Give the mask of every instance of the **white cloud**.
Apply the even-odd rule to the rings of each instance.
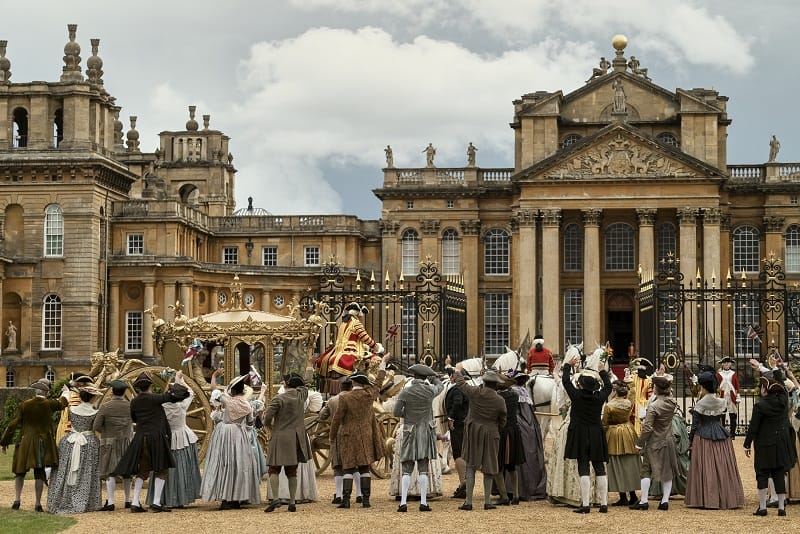
[[[508,165],[512,162],[513,135],[508,126],[513,114],[512,100],[529,90],[566,88],[587,77],[587,66],[596,62],[590,45],[548,39],[539,44],[493,56],[480,55],[451,42],[421,36],[408,43],[398,43],[384,30],[373,28],[350,30],[321,28],[309,30],[296,38],[255,44],[239,69],[239,89],[242,99],[232,112],[239,133],[236,143],[237,160],[249,163],[238,175],[238,191],[267,189],[270,201],[260,206],[277,213],[313,213],[340,210],[341,200],[324,180],[322,168],[333,163],[363,165],[376,169],[374,187],[381,185],[380,169],[384,164],[383,146],[393,145],[395,166],[416,167],[424,165],[423,148],[431,141],[437,148],[437,166],[464,166],[466,146],[471,140],[480,149],[478,163],[491,152],[503,154]]]

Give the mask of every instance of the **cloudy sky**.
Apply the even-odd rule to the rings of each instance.
[[[81,0],[41,2],[36,0],[4,4],[0,39],[7,39],[13,82],[59,80],[67,23],[77,23],[84,68],[91,51],[89,39],[99,37],[106,89],[117,98],[127,130],[127,116],[137,115],[142,151],[154,151],[159,131],[184,129],[188,105],[198,105],[198,115],[211,114],[211,127],[229,134],[237,170],[236,204],[244,206],[251,195],[255,205],[279,214],[346,213],[370,220],[380,217],[380,204],[370,191],[381,185],[385,145],[392,144],[397,167],[424,166],[423,148],[430,142],[437,148],[437,166],[465,166],[467,143],[472,142],[479,148],[477,163],[483,167],[513,167],[512,100],[535,90],[574,90],[582,86],[601,56],[612,57],[611,36],[621,32],[629,38],[627,54],[637,56],[655,83],[667,88],[713,87],[730,98],[729,163],[761,163],[767,160],[769,137],[775,133],[782,144],[779,162],[800,161],[800,134],[796,125],[800,63],[796,51],[796,21],[800,19],[800,4],[794,0],[746,1],[639,0],[633,3],[607,0],[502,0],[252,0],[173,2],[144,0],[103,3]]]

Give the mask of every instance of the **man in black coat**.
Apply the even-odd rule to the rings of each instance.
[[[152,379],[146,372],[142,372],[137,378],[133,385],[140,393],[130,402],[131,418],[136,425],[136,431],[130,444],[114,471],[113,475],[124,477],[135,476],[131,512],[138,513],[147,511],[140,505],[139,497],[144,480],[148,478],[150,472],[154,471],[154,503],[160,502],[169,467],[176,467],[171,451],[171,431],[162,404],[182,401],[190,395],[188,389],[176,391],[171,389],[162,394],[151,394]],[[161,505],[153,504],[150,508],[153,512],[170,511]]]
[[[445,397],[445,408],[448,420],[448,425],[450,433],[450,440],[455,466],[459,479],[459,485],[452,496],[455,498],[466,498],[466,484],[465,480],[466,472],[466,464],[462,456],[462,448],[464,433],[465,422],[469,411],[469,403],[467,397],[457,388],[451,386],[447,391]],[[455,368],[448,368],[451,384],[455,384],[454,372]]]

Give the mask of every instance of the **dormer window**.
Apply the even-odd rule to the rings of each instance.
[[[680,144],[678,138],[672,133],[668,132],[665,132],[658,134],[657,139],[661,142],[665,144],[676,148],[680,148]]]
[[[573,133],[574,134],[569,134],[564,137],[561,144],[561,149],[566,148],[578,142],[581,138],[581,136]]]

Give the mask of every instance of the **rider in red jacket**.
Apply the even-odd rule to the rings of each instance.
[[[533,347],[530,349],[527,360],[527,369],[528,373],[535,372],[539,374],[543,374],[547,373],[552,375],[555,367],[555,363],[551,351],[544,346],[544,340],[542,334],[537,334],[533,342]]]

